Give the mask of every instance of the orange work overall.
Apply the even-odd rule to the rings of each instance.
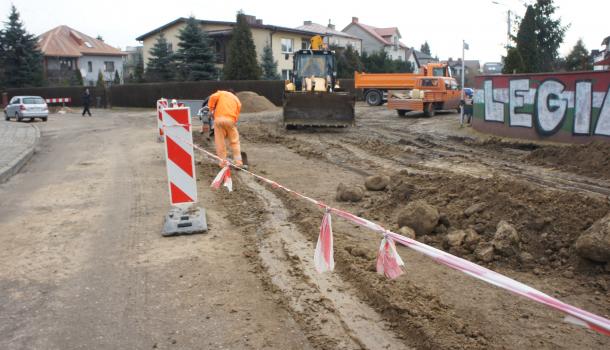
[[[241,103],[235,95],[229,92],[220,90],[211,96],[208,104],[210,111],[213,111],[214,121],[214,132],[216,151],[218,157],[222,159],[219,164],[222,168],[226,163],[227,156],[226,143],[226,139],[228,139],[235,164],[239,166],[243,165],[241,156],[239,134],[236,126],[241,108]]]

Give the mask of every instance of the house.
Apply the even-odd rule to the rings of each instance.
[[[407,46],[400,41],[401,35],[397,27],[379,28],[375,27],[359,22],[358,17],[352,17],[352,22],[345,27],[342,31],[343,32],[359,38],[362,40],[362,52],[370,54],[381,51],[385,51],[391,59],[405,61],[407,58]]]
[[[428,64],[429,63],[438,62],[438,59],[433,57],[432,56],[420,51],[416,50],[413,48],[411,49],[413,53],[413,54],[419,65],[420,66],[424,66]]]
[[[117,71],[122,79],[123,58],[126,54],[119,49],[111,46],[102,41],[82,33],[67,26],[63,25],[52,29],[38,36],[38,45],[44,56],[43,69],[45,78],[52,83],[62,84],[67,81],[72,81],[75,77],[76,70],[80,70],[84,84],[91,86],[97,83],[98,76],[101,71],[105,81],[111,85]]]
[[[317,34],[309,31],[264,24],[262,20],[250,15],[245,15],[252,32],[253,39],[259,61],[265,46],[269,45],[272,49],[273,55],[278,64],[278,71],[284,79],[288,79],[293,67],[293,52],[308,44],[311,38]],[[219,79],[223,68],[227,60],[229,41],[232,35],[232,30],[236,23],[231,22],[208,20],[198,20],[200,27],[211,38],[213,46],[216,52],[216,66],[219,72]],[[187,19],[181,17],[136,38],[136,40],[143,43],[143,56],[145,68],[150,57],[150,50],[154,45],[159,34],[163,33],[167,40],[170,51],[175,51],[179,42],[178,35],[180,30],[185,27]]]
[[[362,53],[362,40],[357,37],[341,31],[336,30],[335,25],[330,23],[326,26],[308,21],[304,21],[303,25],[296,28],[297,29],[313,32],[319,34],[324,38],[324,42],[330,47],[346,48],[350,46],[360,54]],[[307,48],[306,46],[301,48]]]
[[[125,50],[126,56],[124,56],[123,66],[123,70],[124,78],[125,82],[132,81],[136,74],[136,68],[143,54],[143,46],[127,46]]]
[[[486,62],[483,66],[482,73],[486,75],[493,75],[502,74],[502,71],[504,67],[504,64],[500,62]]]
[[[479,60],[464,60],[464,67],[465,71],[464,84],[467,87],[474,86],[474,77],[480,74],[481,70],[481,66]],[[458,82],[461,82],[462,70],[462,61],[461,57],[456,60],[450,58],[446,61],[441,61],[441,63],[447,64],[451,71],[453,77],[455,77]]]
[[[602,46],[605,47],[600,50],[592,50],[592,54],[594,63],[594,70],[610,70],[610,35],[602,41]]]

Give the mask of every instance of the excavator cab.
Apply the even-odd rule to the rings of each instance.
[[[284,97],[283,121],[286,126],[294,126],[298,125],[309,126],[348,126],[354,124],[354,116],[355,96],[349,93],[341,91],[336,78],[336,63],[334,52],[324,47],[323,41],[320,36],[316,36],[311,39],[311,48],[302,50],[296,51],[293,58],[293,72],[290,80],[286,81]]]

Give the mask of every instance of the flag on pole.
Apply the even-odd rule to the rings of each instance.
[[[467,42],[466,44],[465,40],[463,43],[463,47],[465,50],[469,50],[469,46]]]

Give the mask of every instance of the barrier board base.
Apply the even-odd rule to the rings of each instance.
[[[208,231],[205,210],[201,207],[184,209],[177,207],[173,207],[165,217],[165,221],[163,227],[162,236],[166,236],[187,235],[199,233],[204,233]]]

